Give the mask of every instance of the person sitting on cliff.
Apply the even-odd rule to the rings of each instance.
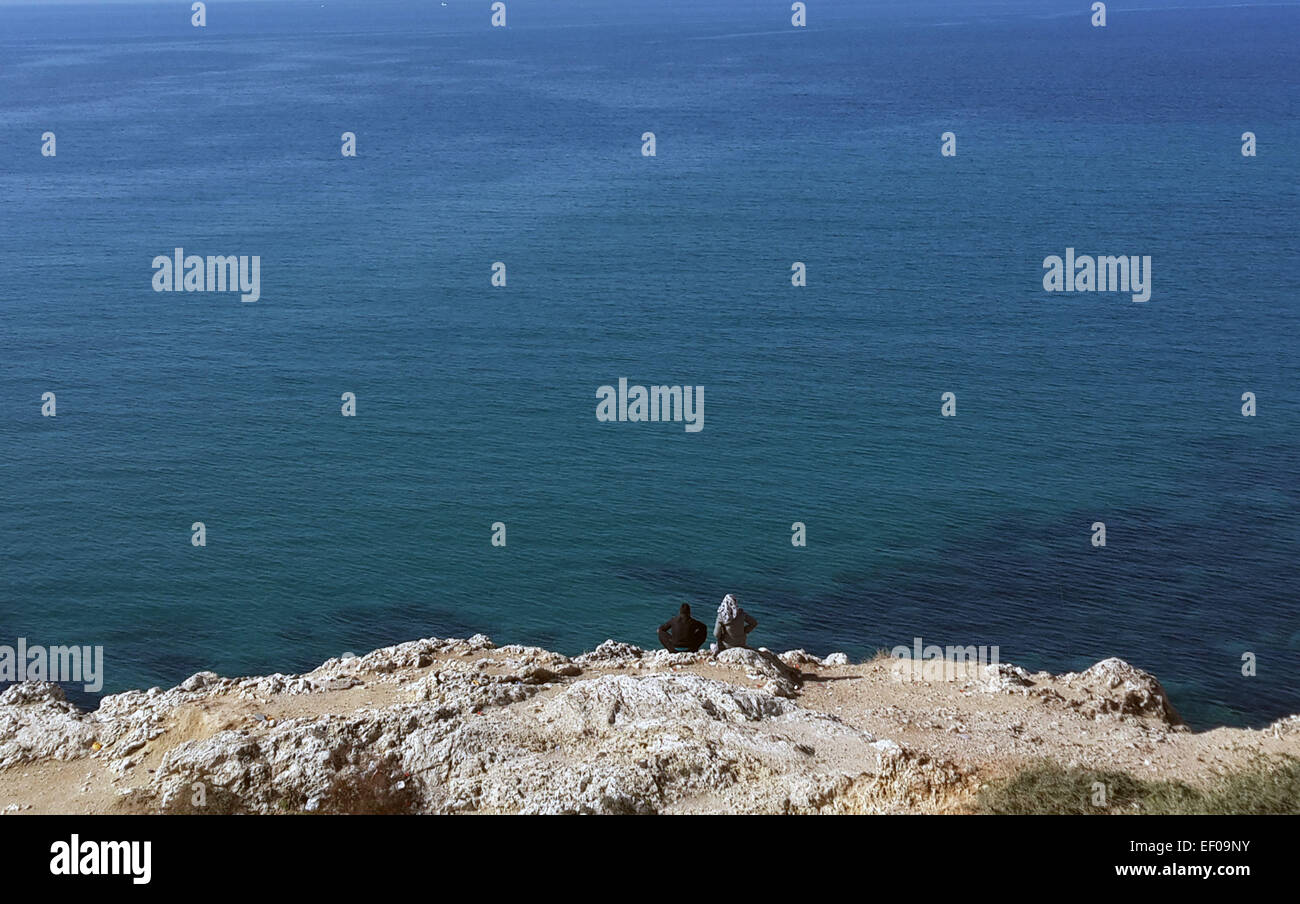
[[[707,626],[690,616],[690,605],[683,603],[677,615],[658,628],[658,638],[669,652],[687,651],[696,653],[707,637]]]
[[[739,600],[735,595],[729,593],[724,598],[718,610],[715,626],[715,635],[717,642],[711,648],[714,653],[733,647],[747,647],[747,635],[757,626],[757,621],[741,608]]]

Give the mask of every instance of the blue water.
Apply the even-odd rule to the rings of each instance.
[[[327,657],[418,637],[477,633],[577,653],[611,636],[653,647],[654,629],[685,600],[707,614],[731,590],[760,621],[755,643],[862,655],[901,643],[998,644],[1004,661],[1061,671],[1116,654],[1158,675],[1193,724],[1259,725],[1300,709],[1294,670],[1300,651],[1300,399],[1297,395],[1300,5],[1109,4],[1108,28],[1092,29],[1082,2],[811,2],[807,29],[790,28],[788,4],[746,0],[656,3],[510,0],[507,29],[488,28],[487,2],[328,2],[210,3],[206,30],[190,27],[188,4],[0,7],[0,643],[103,644],[107,691],[175,682],[202,668],[233,675],[309,669]],[[151,259],[179,245],[190,253],[261,255],[263,298],[152,292]],[[1153,298],[1042,292],[1042,259],[1065,250],[1153,256]],[[706,386],[705,425],[597,423],[595,388],[619,379]],[[340,157],[341,132],[358,134],[358,158]],[[939,135],[957,132],[958,157],[940,157]],[[808,263],[808,287],[790,286],[791,262]],[[508,287],[490,286],[491,262],[507,262]],[[958,418],[939,416],[944,391],[958,394]],[[39,416],[44,391],[57,392],[57,418]],[[43,131],[57,133],[57,158],[39,155]],[[657,133],[658,157],[640,156],[642,132]],[[1257,393],[1259,416],[1241,417],[1242,392]],[[357,393],[358,417],[339,416],[344,391]],[[191,522],[207,524],[207,548],[190,545]],[[793,521],[807,523],[808,547],[790,545]],[[1258,134],[1259,157],[1239,153],[1246,130]],[[1091,547],[1092,522],[1107,523],[1107,547]],[[506,548],[488,542],[496,520],[507,522]],[[1256,654],[1258,675],[1241,676],[1242,653]]]

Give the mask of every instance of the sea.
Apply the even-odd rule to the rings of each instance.
[[[487,0],[209,2],[200,28],[188,2],[0,5],[0,644],[103,646],[103,693],[177,683],[200,669],[231,675],[305,672],[327,658],[419,638],[475,635],[575,654],[613,638],[655,648],[656,628],[687,602],[706,623],[729,592],[759,621],[751,644],[863,658],[902,645],[997,645],[1000,661],[1062,673],[1114,655],[1156,675],[1192,726],[1259,726],[1300,709],[1300,304],[1300,4],[1112,1],[1103,27],[1081,0],[808,0],[802,27],[786,0],[508,0],[501,28]],[[260,293],[155,291],[155,260],[177,250],[260,259]],[[1150,257],[1150,294],[1045,291],[1045,259],[1075,254]],[[598,421],[598,389],[628,384],[703,387],[702,430],[678,422]]]

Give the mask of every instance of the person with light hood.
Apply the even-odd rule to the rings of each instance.
[[[710,647],[714,653],[733,647],[747,647],[747,635],[757,626],[757,621],[741,608],[739,598],[729,593],[724,598],[718,609],[715,625],[715,635],[717,642]]]

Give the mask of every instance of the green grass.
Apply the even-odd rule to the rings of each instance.
[[[1052,761],[1041,761],[1006,779],[992,782],[979,792],[975,809],[982,814],[1074,815],[1123,814],[1300,814],[1300,758],[1285,756],[1270,759],[1261,757],[1245,769],[1219,779],[1206,789],[1198,788],[1179,781],[1148,781],[1122,772],[1063,767]],[[1104,785],[1104,800],[1100,795],[1096,784]]]

